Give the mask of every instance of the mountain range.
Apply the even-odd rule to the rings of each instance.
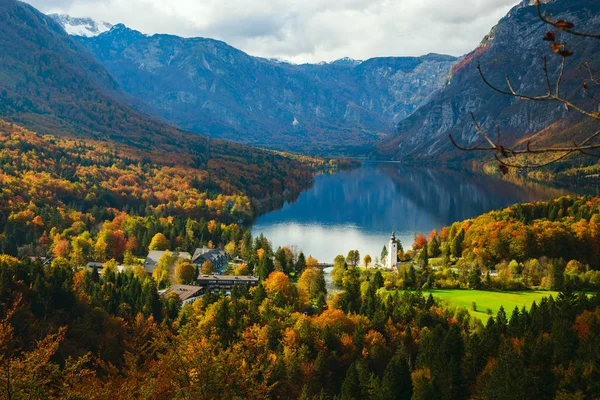
[[[533,0],[524,0],[513,8],[490,32],[472,52],[460,58],[435,54],[418,57],[383,57],[360,61],[344,59],[328,63],[298,65],[251,56],[220,41],[204,38],[183,38],[171,35],[146,35],[118,23],[107,31],[74,36],[108,71],[128,97],[129,104],[137,109],[185,130],[257,146],[316,154],[345,153],[387,159],[463,160],[480,156],[458,152],[447,137],[451,134],[462,144],[471,145],[481,140],[470,117],[472,111],[486,130],[500,129],[505,144],[512,145],[526,134],[539,133],[535,139],[541,143],[550,138],[567,141],[592,129],[554,103],[526,103],[493,91],[482,81],[476,67],[479,61],[491,81],[501,86],[507,72],[520,91],[533,94],[545,90],[545,81],[542,71],[541,56],[552,54],[542,39],[547,27],[538,17]],[[583,0],[544,0],[545,10],[550,14],[568,17],[584,30],[600,31],[599,4]],[[576,40],[571,42],[578,50],[567,64],[567,77],[576,78],[576,69],[586,60],[594,64],[600,61],[592,41]],[[68,31],[79,31],[71,19],[54,15],[54,19]],[[550,57],[550,73],[555,76],[559,67],[558,57]],[[579,97],[578,84],[565,88],[571,94]],[[79,25],[95,26],[87,20],[80,20]]]
[[[169,35],[146,35],[119,24],[107,32],[94,37],[76,37],[113,76],[123,90],[135,98],[134,106],[185,130],[264,147],[314,153],[362,149],[373,146],[381,137],[395,132],[395,124],[409,115],[431,98],[432,94],[442,86],[450,68],[456,61],[455,57],[431,54],[422,57],[376,58],[361,62],[345,59],[330,63],[295,65],[251,56],[220,41],[202,38],[185,38]]]
[[[557,74],[559,62],[542,39],[548,28],[539,20],[532,0],[525,0],[516,6],[501,20],[472,52],[462,57],[433,54],[417,57],[383,57],[360,61],[347,58],[328,63],[298,65],[249,55],[221,41],[207,38],[185,38],[164,34],[146,35],[120,24],[116,25],[63,15],[42,16],[30,7],[21,6],[21,16],[9,15],[2,22],[0,44],[2,50],[0,115],[8,120],[23,123],[33,129],[55,129],[117,139],[140,146],[174,148],[204,140],[204,136],[190,138],[184,131],[261,147],[315,154],[351,154],[383,159],[461,161],[481,158],[477,153],[461,153],[452,147],[448,134],[464,145],[477,144],[481,139],[468,115],[472,111],[485,130],[495,131],[498,126],[505,145],[517,143],[525,134],[535,134],[535,143],[567,143],[594,128],[556,104],[523,102],[493,91],[483,83],[476,67],[479,62],[490,81],[502,87],[507,72],[518,91],[540,95],[546,89],[540,56],[548,55],[551,78]],[[549,13],[573,20],[582,31],[600,31],[600,4],[582,0],[545,0],[544,9]],[[581,98],[581,73],[578,68],[585,60],[596,67],[600,62],[595,41],[574,39],[568,44],[577,50],[567,64],[564,94]],[[16,19],[28,14],[38,24],[20,25]],[[60,96],[50,96],[57,89]]]

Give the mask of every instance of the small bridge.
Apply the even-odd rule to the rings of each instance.
[[[322,269],[329,268],[335,266],[331,263],[318,263],[318,268]]]

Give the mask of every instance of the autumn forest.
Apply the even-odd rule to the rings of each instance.
[[[596,138],[597,104],[596,48],[581,41],[596,40],[597,6],[586,0],[522,1],[467,56],[379,57],[364,62],[350,59],[301,65],[246,55],[222,42],[199,38],[183,60],[170,44],[175,36],[145,35],[119,24],[102,33],[91,19],[78,25],[67,15],[47,16],[28,4],[12,0],[0,0],[0,399],[275,399],[360,400],[515,399],[579,400],[600,398],[600,205]],[[541,75],[520,74],[537,85],[514,85],[507,75],[508,90],[496,87],[497,72],[506,67],[518,75],[521,55],[531,56],[541,43],[558,64],[541,59]],[[366,225],[410,227],[411,241],[393,235],[378,254],[358,251],[370,237]],[[285,224],[273,219],[286,235],[256,233],[259,218],[291,207],[301,199],[309,205]],[[319,215],[338,213],[347,219],[316,222],[317,196],[333,205]],[[564,183],[541,200],[532,183],[551,185],[556,177]],[[328,191],[316,184],[322,177],[341,176],[339,189]],[[307,248],[295,245],[303,216],[310,231]],[[317,244],[340,252],[334,259],[316,259]],[[442,182],[429,168],[452,170],[452,183]],[[462,120],[473,108],[490,116],[481,123],[472,112],[467,129]],[[518,31],[510,52],[502,51],[506,34]],[[587,74],[583,84],[560,86],[582,71]],[[177,86],[183,77],[198,86],[192,94]],[[590,59],[575,69],[566,61],[581,55]],[[525,125],[540,132],[521,138],[515,133]],[[549,94],[529,96],[518,91],[542,87]],[[570,18],[556,19],[542,10],[541,4]],[[477,179],[460,181],[461,171],[477,174]],[[341,227],[352,233],[341,240],[333,232]],[[400,174],[399,166],[418,169],[419,174]],[[187,132],[182,126],[204,125],[201,132]],[[161,93],[164,82],[172,82],[173,92]],[[535,45],[519,40],[537,34]],[[571,36],[583,51],[571,51]],[[350,203],[363,205],[359,217]],[[360,168],[370,162],[372,176]],[[566,100],[567,92],[582,103]],[[295,98],[299,90],[310,100]],[[498,93],[517,100],[499,100]],[[264,143],[264,149],[243,143]],[[590,189],[580,196],[578,186]]]

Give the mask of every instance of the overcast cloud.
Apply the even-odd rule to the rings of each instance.
[[[189,37],[200,36],[222,40],[252,55],[267,57],[277,57],[294,62],[309,62],[330,61],[347,56],[357,59],[365,59],[378,56],[414,56],[432,52],[459,55],[469,52],[496,23],[519,0],[258,0],[26,0],[44,13],[63,13],[78,17],[88,17],[112,23],[121,23],[147,34],[166,33]]]

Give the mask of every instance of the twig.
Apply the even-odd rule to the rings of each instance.
[[[502,165],[513,168],[524,169],[539,169],[556,162],[560,160],[573,153],[574,152],[566,152],[566,153],[549,161],[545,163],[536,165],[528,164],[517,164],[509,163],[499,158],[497,154],[495,154],[495,159]]]
[[[536,6],[539,18],[545,23],[550,25],[558,29],[573,35],[576,36],[591,38],[600,39],[600,34],[593,34],[576,31],[571,28],[567,28],[560,26],[555,22],[551,21],[542,14],[541,7],[541,0],[536,0]]]
[[[579,144],[574,141],[572,146],[567,146],[532,148],[530,139],[526,141],[525,148],[507,147],[500,144],[500,128],[498,127],[497,139],[495,143],[490,138],[471,112],[470,114],[477,132],[489,143],[490,147],[477,146],[465,147],[458,144],[450,133],[449,137],[453,146],[463,151],[481,151],[494,152],[494,156],[504,173],[507,167],[527,169],[541,168],[561,160],[574,153],[579,153],[595,157],[600,157],[600,155],[589,151],[600,150],[600,143],[592,142],[600,136],[600,131],[595,132]],[[546,56],[542,57],[543,63],[542,67],[547,87],[547,94],[539,96],[532,96],[517,92],[507,73],[505,78],[508,90],[502,89],[491,83],[483,72],[480,61],[477,65],[477,69],[484,83],[493,90],[501,94],[507,95],[521,100],[530,101],[547,102],[552,101],[562,104],[569,111],[573,111],[600,122],[600,113],[596,111],[589,111],[565,98],[561,97],[561,88],[565,74],[567,60],[573,53],[566,48],[566,42],[556,42],[551,45],[553,52],[562,57],[560,67],[556,81],[553,86],[548,67],[548,61]],[[573,30],[574,25],[570,22],[563,20],[551,21],[542,14],[540,0],[536,0],[536,4],[539,17],[545,23],[551,25],[558,30],[577,36],[600,39],[600,34],[589,34]],[[561,153],[549,161],[539,164],[521,164],[507,161],[508,158],[520,156],[546,153]],[[596,79],[589,63],[585,62],[583,67],[587,68],[590,77],[590,81],[600,86],[600,80]],[[554,32],[546,34],[545,40],[554,42],[556,36]],[[586,81],[583,86],[589,98],[596,99],[589,89]]]

